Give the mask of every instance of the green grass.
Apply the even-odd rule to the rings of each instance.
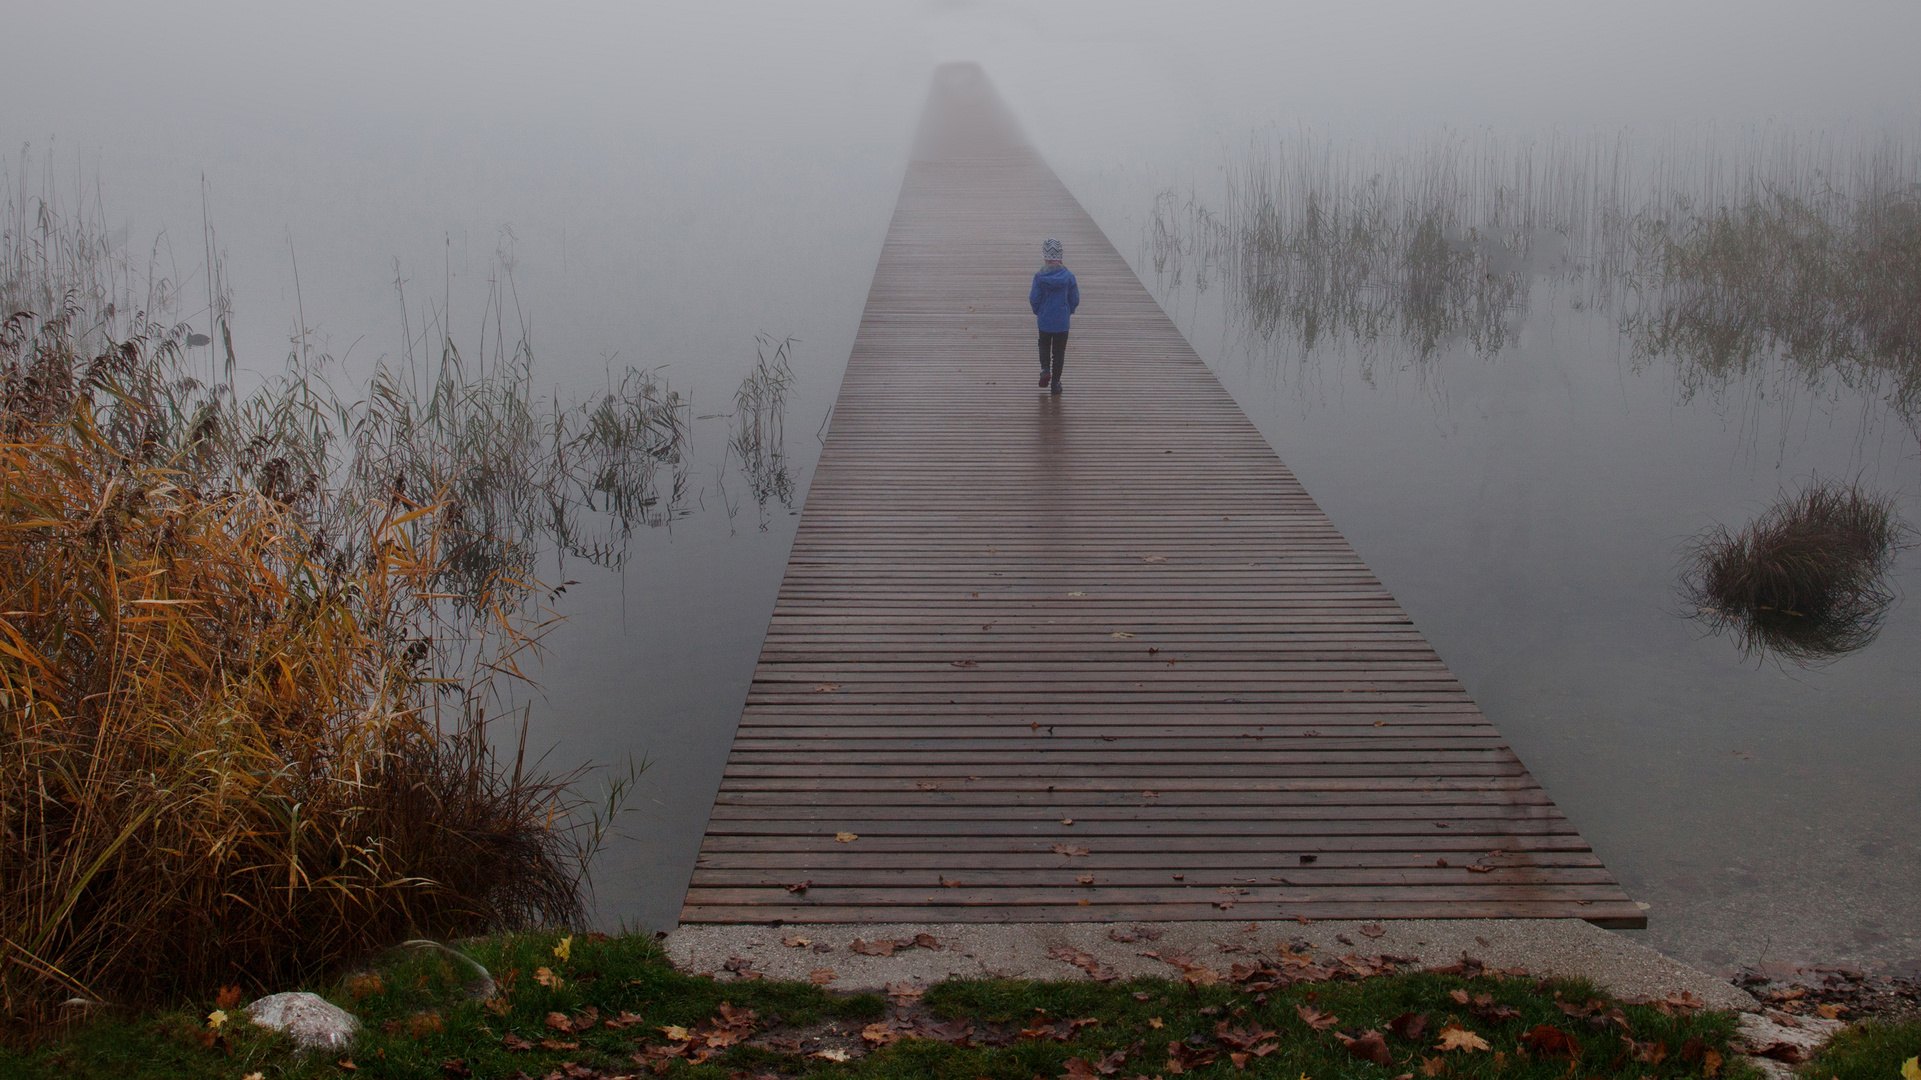
[[[1839,1033],[1814,1059],[1799,1070],[1801,1076],[1823,1080],[1901,1080],[1903,1062],[1921,1055],[1921,1021],[1894,1023],[1868,1021],[1850,1027]]]
[[[1117,1051],[1125,1055],[1113,1076],[1172,1076],[1168,1044],[1182,1043],[1219,1059],[1188,1074],[1326,1080],[1424,1075],[1424,1061],[1439,1062],[1435,1075],[1463,1078],[1701,1077],[1714,1051],[1724,1059],[1717,1076],[1737,1080],[1753,1071],[1725,1048],[1736,1022],[1731,1014],[1624,1005],[1615,1019],[1570,1018],[1561,1006],[1604,997],[1584,983],[1409,973],[1351,982],[1300,983],[1261,995],[1233,983],[1199,987],[1162,979],[1119,983],[958,980],[935,985],[918,1003],[895,1003],[877,995],[834,996],[807,982],[722,982],[674,971],[652,940],[638,936],[575,938],[565,959],[555,955],[555,934],[486,938],[465,948],[499,980],[499,997],[483,1002],[468,996],[472,969],[440,951],[401,951],[325,993],[360,1016],[365,1027],[345,1071],[337,1054],[297,1055],[283,1038],[244,1025],[238,1007],[218,1036],[207,1028],[214,1001],[140,1017],[98,1016],[32,1048],[0,1048],[0,1075],[13,1080],[140,1080],[261,1075],[269,1080],[321,1077],[476,1078],[653,1076],[654,1069],[631,1060],[636,1051],[676,1045],[661,1028],[713,1029],[723,1003],[753,1012],[752,1033],[699,1064],[670,1058],[661,1075],[701,1080],[782,1076],[1023,1080],[1072,1074],[1074,1058],[1091,1066]],[[861,1032],[892,1021],[972,1025],[977,1046],[913,1037],[870,1049]],[[1237,1070],[1217,1035],[1258,1028],[1274,1031],[1271,1050]],[[1393,1065],[1384,1067],[1351,1055],[1336,1032],[1382,1031]],[[1578,1056],[1527,1053],[1522,1037],[1537,1025],[1550,1025],[1572,1037]],[[1455,1020],[1487,1041],[1486,1052],[1438,1051],[1438,1031]],[[1390,1021],[1408,1012],[1429,1017],[1418,1042],[1390,1032]],[[601,1023],[578,1033],[555,1032],[548,1014],[579,1018],[591,1007]],[[1311,1029],[1298,1011],[1303,1005],[1340,1018],[1330,1030]],[[846,1064],[814,1056],[820,1048],[849,1050]],[[1628,1038],[1648,1057],[1659,1044],[1661,1061],[1637,1060]],[[1065,1034],[1066,1038],[1021,1033],[1055,1025]],[[534,1047],[510,1050],[509,1035]]]

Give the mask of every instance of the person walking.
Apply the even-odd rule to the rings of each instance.
[[[1078,307],[1080,299],[1076,278],[1063,264],[1063,245],[1057,238],[1047,238],[1042,245],[1044,267],[1034,275],[1030,291],[1030,306],[1036,316],[1039,334],[1040,387],[1049,388],[1051,393],[1061,393],[1061,377],[1071,315]]]

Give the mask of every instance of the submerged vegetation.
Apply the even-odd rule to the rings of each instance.
[[[1715,633],[1730,633],[1748,656],[1770,653],[1803,664],[1836,657],[1871,644],[1894,597],[1884,578],[1909,535],[1895,513],[1892,499],[1864,491],[1859,485],[1816,480],[1795,495],[1784,497],[1738,532],[1717,525],[1695,540],[1690,549],[1683,589],[1698,618]]]

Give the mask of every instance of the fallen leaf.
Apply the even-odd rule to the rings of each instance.
[[[1393,1059],[1384,1039],[1378,1031],[1367,1030],[1361,1036],[1343,1040],[1349,1053],[1353,1056],[1385,1067],[1393,1065]]]
[[[1848,1006],[1841,1004],[1819,1004],[1814,1008],[1818,1015],[1826,1019],[1838,1019],[1841,1013],[1848,1011]]]
[[[1094,884],[1095,878],[1093,874],[1078,875],[1075,880],[1081,884],[1090,886]]]
[[[1094,980],[1104,982],[1113,981],[1119,977],[1119,972],[1114,968],[1103,963],[1092,954],[1068,945],[1054,945],[1048,951],[1048,957],[1081,968]]]
[[[1419,1041],[1424,1033],[1429,1017],[1425,1014],[1404,1013],[1389,1022],[1389,1029],[1397,1036],[1412,1041]]]
[[[1134,633],[1120,632],[1116,632],[1111,632],[1110,637],[1117,639],[1129,639],[1135,637]]]
[[[1905,1059],[1901,1067],[1901,1074],[1902,1080],[1921,1080],[1921,1056]]]
[[[850,1055],[845,1049],[831,1048],[815,1052],[809,1056],[838,1063],[847,1063],[850,1059]]]
[[[1648,1064],[1658,1064],[1665,1060],[1669,1051],[1664,1040],[1654,1040],[1646,1042],[1638,1042],[1627,1036],[1623,1036],[1622,1040],[1627,1047],[1630,1054],[1636,1061]]]
[[[1577,1040],[1566,1032],[1551,1025],[1541,1024],[1532,1028],[1521,1037],[1521,1043],[1532,1053],[1549,1056],[1562,1056],[1572,1059],[1580,1056],[1581,1049]]]
[[[1157,555],[1141,556],[1141,561],[1148,563],[1163,563],[1167,561],[1166,557]]]
[[[841,688],[841,684],[833,684],[821,684],[814,687],[812,692],[821,693],[827,693],[836,692]]]
[[[960,660],[950,661],[950,665],[956,668],[967,669],[978,668],[980,662],[970,659]]]
[[[1087,594],[1084,591],[1076,590],[1067,592],[1067,596],[1072,597],[1083,597]]]
[[[837,843],[850,843],[858,839],[858,834],[850,832],[837,832],[834,837]]]
[[[691,1033],[687,1028],[676,1025],[670,1025],[657,1028],[668,1040],[679,1042],[691,1041],[693,1037]]]
[[[508,1051],[525,1051],[533,1049],[533,1043],[509,1031],[502,1038],[502,1044]]]
[[[1436,1057],[1432,1058],[1422,1057],[1421,1071],[1424,1076],[1432,1078],[1440,1076],[1446,1070],[1446,1062],[1444,1057]]]
[[[1715,1049],[1705,1049],[1703,1055],[1702,1065],[1704,1077],[1712,1078],[1716,1076],[1723,1064],[1723,1056]],[[1921,1067],[1917,1067],[1916,1059],[1910,1058],[1903,1068],[1903,1080],[1921,1080]]]
[[[1370,938],[1378,938],[1385,935],[1386,931],[1379,923],[1367,923],[1362,925],[1358,928],[1358,932],[1364,936]]]
[[[237,985],[219,987],[215,999],[216,1008],[223,1010],[240,1006],[243,989]]]
[[[818,985],[823,985],[832,982],[837,977],[832,969],[818,969],[810,972],[809,980]]]
[[[535,975],[536,981],[539,985],[553,989],[558,990],[564,987],[564,980],[545,966],[536,968]]]
[[[1061,818],[1061,824],[1070,826],[1074,824],[1074,819],[1070,817]]]
[[[877,940],[870,942],[856,938],[849,947],[851,951],[859,954],[874,956],[890,956],[894,953],[896,946],[893,941]]]
[[[350,1057],[344,1057],[336,1062],[337,1067],[342,1070],[350,1072],[357,1071],[357,1066]]]
[[[877,1046],[884,1046],[900,1040],[903,1036],[902,1032],[896,1029],[892,1021],[882,1021],[866,1025],[861,1034],[862,1039]]]
[[[1314,1030],[1327,1030],[1333,1028],[1339,1021],[1337,1016],[1322,1012],[1318,1007],[1310,1005],[1297,1005],[1296,1010],[1301,1020]]]
[[[220,1009],[216,1009],[208,1014],[207,1021],[209,1028],[213,1030],[218,1030],[227,1022],[229,1018],[225,1011]]]
[[[385,992],[386,986],[380,977],[376,974],[356,975],[347,981],[347,989],[354,1000],[359,1001],[366,997],[378,995]]]
[[[1461,1050],[1469,1052],[1487,1050],[1491,1048],[1484,1038],[1455,1021],[1449,1021],[1440,1031],[1441,1041],[1435,1048],[1442,1051]]]
[[[920,999],[924,994],[924,988],[903,982],[889,983],[886,987],[886,994],[898,1005],[912,1004]]]
[[[1051,850],[1057,854],[1070,857],[1084,857],[1090,854],[1088,849],[1066,844],[1054,844]]]
[[[790,936],[782,939],[782,944],[787,947],[796,948],[801,948],[809,946],[813,944],[812,939],[802,936]]]
[[[937,951],[942,950],[942,945],[933,935],[924,932],[916,934],[912,941],[913,945],[919,947]]]
[[[453,1080],[469,1080],[473,1075],[473,1070],[463,1058],[453,1058],[440,1061],[440,1068],[443,1075]]]
[[[956,888],[962,885],[962,881],[946,878],[944,875],[939,877],[939,882],[943,887],[950,888]]]
[[[1161,1029],[1165,1026],[1161,1017],[1152,1017],[1147,1021],[1151,1029]]]
[[[560,962],[566,962],[570,959],[571,945],[573,937],[569,935],[560,939],[558,943],[553,946],[552,953]]]

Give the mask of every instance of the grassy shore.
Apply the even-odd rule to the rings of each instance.
[[[888,1078],[1166,1077],[1185,1074],[1287,1078],[1502,1077],[1748,1077],[1759,1073],[1729,1048],[1737,1017],[1669,1002],[1624,1004],[1579,981],[1549,981],[1491,973],[1405,972],[1284,984],[1258,975],[1240,982],[961,980],[840,996],[807,982],[713,978],[675,971],[651,938],[546,933],[488,937],[460,945],[492,977],[489,987],[464,960],[435,949],[402,950],[320,992],[360,1018],[364,1031],[348,1053],[300,1053],[283,1037],[248,1025],[235,994],[158,1014],[96,1014],[32,1049],[0,1049],[0,1075],[21,1080],[232,1077],[552,1078],[582,1080],[659,1075],[720,1080],[793,1076]]]

